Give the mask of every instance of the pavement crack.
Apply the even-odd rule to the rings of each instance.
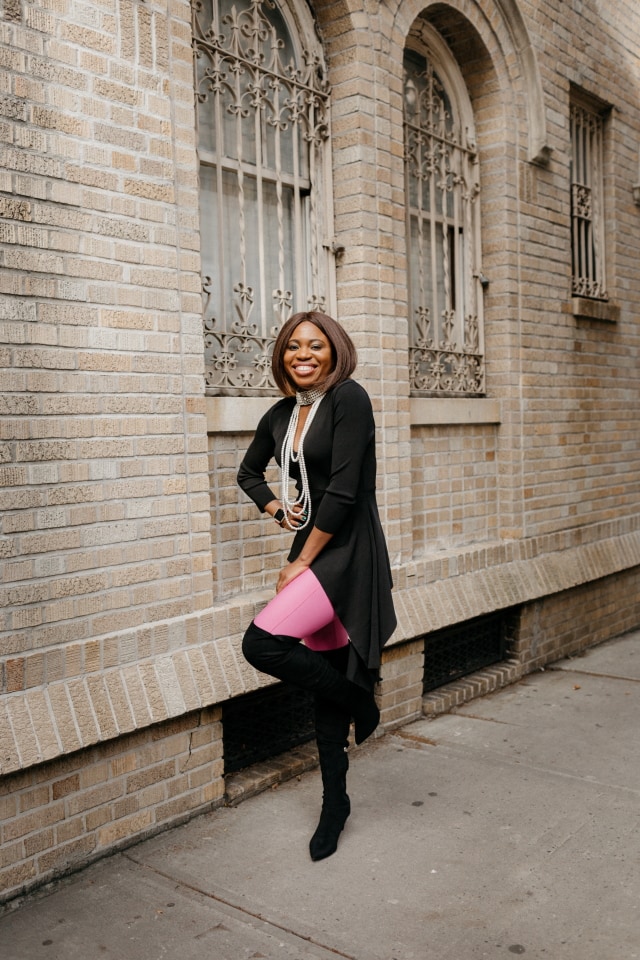
[[[401,730],[399,731],[394,731],[394,736],[404,739],[428,745],[437,746],[438,742],[435,740],[416,734],[407,733],[406,731]]]
[[[451,710],[452,714],[461,718],[477,720],[511,727],[518,726],[511,721],[502,721],[492,717],[486,717],[470,713],[465,711],[464,713]]]
[[[564,668],[549,666],[547,670],[559,673],[574,673],[580,676],[589,676],[600,679],[609,679],[619,681],[626,683],[640,683],[640,678],[629,677],[575,668]]]
[[[334,947],[328,946],[308,935],[273,920],[234,902],[176,877],[169,873],[135,858],[131,853],[124,851],[122,855],[131,862],[142,868],[183,888],[227,907],[244,915],[285,933],[298,939],[309,943],[328,953],[346,960],[360,960],[353,955],[346,953]]]

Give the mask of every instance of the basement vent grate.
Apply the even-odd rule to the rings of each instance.
[[[223,704],[222,711],[224,763],[225,774],[232,773],[251,765],[271,758],[313,739],[315,735],[313,695],[288,684],[280,683],[275,685],[237,697]]]
[[[507,645],[517,611],[511,610],[503,610],[446,628],[425,636],[425,653],[423,683],[423,692],[425,693],[505,659],[507,652]]]

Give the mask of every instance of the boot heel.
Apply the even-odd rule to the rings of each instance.
[[[343,809],[323,807],[318,825],[309,843],[310,856],[314,862],[328,857],[336,851],[340,834],[350,813],[350,804],[347,797],[347,802]]]

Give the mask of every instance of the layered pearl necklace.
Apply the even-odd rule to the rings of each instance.
[[[317,389],[296,392],[296,401],[282,446],[281,455],[281,500],[285,513],[283,525],[296,532],[305,528],[311,520],[311,500],[309,484],[303,450],[304,440],[325,393]],[[291,462],[299,464],[302,491],[300,497],[291,498],[289,492],[291,484],[289,471]],[[294,442],[299,419],[299,411],[302,406],[311,406],[299,440],[297,452],[294,452]],[[303,519],[302,523],[294,527],[288,522],[288,516],[295,504],[300,507],[299,514]]]

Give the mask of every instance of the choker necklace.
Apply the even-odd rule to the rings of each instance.
[[[319,390],[299,391],[296,396],[296,404],[293,408],[281,451],[281,500],[285,513],[285,519],[281,522],[289,529],[296,532],[305,528],[311,520],[311,500],[309,484],[303,450],[303,446],[306,435],[325,394]],[[289,494],[291,484],[290,477],[290,466],[291,462],[299,464],[301,484],[301,494],[292,499]],[[297,453],[293,448],[298,423],[300,407],[304,406],[311,406],[299,440]],[[304,519],[300,525],[293,527],[288,520],[288,515],[296,504],[300,507],[299,513]]]
[[[323,390],[316,388],[311,388],[307,390],[300,390],[296,392],[296,404],[299,406],[305,406],[312,405],[317,400],[321,398],[324,394]]]

